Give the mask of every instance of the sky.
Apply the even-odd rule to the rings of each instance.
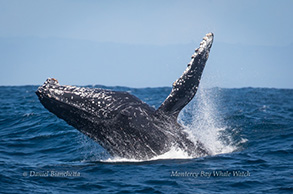
[[[230,88],[255,87],[293,88],[293,66],[291,58],[293,51],[293,1],[289,0],[276,1],[272,0],[141,0],[109,0],[105,1],[93,0],[0,0],[0,85],[40,85],[49,77],[55,77],[61,84],[76,85],[84,85],[95,84],[111,86],[148,87],[170,86],[183,72],[195,48],[197,48],[202,38],[207,33],[212,31],[215,35],[215,40],[203,76],[201,84],[205,87],[226,87]]]

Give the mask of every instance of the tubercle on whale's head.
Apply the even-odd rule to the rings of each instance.
[[[78,94],[82,93],[85,89],[81,89],[78,87],[74,86],[60,85],[57,79],[53,78],[48,78],[44,83],[44,84],[39,87],[35,93],[36,93],[39,98],[41,102],[45,100],[48,101],[48,100],[52,100],[60,102],[64,104],[73,105],[79,102],[75,100],[75,97],[79,95]]]
[[[60,85],[56,79],[52,78],[48,78],[44,83],[44,84],[39,87],[36,92],[35,92],[43,106],[56,115],[60,118],[64,119],[66,121],[70,121],[74,119],[78,120],[82,118],[70,110],[83,111],[86,115],[92,112],[88,105],[93,103],[91,101],[85,102],[81,99],[83,95],[87,95],[88,93],[85,88],[75,87],[77,86]]]
[[[106,90],[104,90],[97,88],[93,89],[82,87],[66,85],[60,85],[56,79],[52,78],[48,78],[44,83],[44,84],[39,87],[36,92],[35,92],[43,106],[56,115],[62,112],[64,114],[60,116],[63,120],[68,113],[65,109],[75,108],[90,114],[96,114],[97,111],[105,107],[107,100],[112,100],[109,96],[106,101],[105,98],[109,92],[106,95]]]
[[[36,92],[37,96],[41,99],[46,97],[47,98],[56,98],[56,91],[60,90],[58,89],[60,86],[60,85],[57,79],[53,78],[48,78],[44,83],[43,85],[38,88]],[[61,94],[60,92],[59,95]]]

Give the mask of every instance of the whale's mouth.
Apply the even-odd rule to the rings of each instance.
[[[86,106],[86,102],[81,103],[78,94],[83,93],[81,92],[87,89],[83,89],[74,86],[60,85],[56,79],[52,78],[48,78],[43,85],[38,88],[36,92],[35,92],[43,106],[58,117],[64,120],[72,125],[78,129],[79,129],[84,125],[88,123],[92,119],[93,115],[90,110]]]

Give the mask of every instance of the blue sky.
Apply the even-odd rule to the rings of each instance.
[[[170,86],[184,71],[192,53],[206,33],[211,32],[215,33],[215,41],[203,77],[202,85],[206,87],[262,87],[293,88],[293,66],[291,58],[293,51],[293,1],[256,0],[252,1],[242,0],[208,0],[196,1],[180,0],[138,1],[122,0],[118,1],[110,0],[106,1],[90,0],[52,0],[48,1],[30,0],[0,0],[0,85],[7,85],[42,84],[47,77],[56,77],[61,84],[73,84],[77,85],[98,84],[111,86],[116,85],[135,87],[145,87]]]

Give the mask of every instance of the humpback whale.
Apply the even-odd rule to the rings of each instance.
[[[158,109],[153,108],[133,95],[126,92],[108,90],[96,88],[90,88],[62,85],[61,86],[55,78],[48,78],[43,85],[38,88],[36,93],[43,106],[58,117],[64,120],[70,125],[99,143],[106,150],[113,156],[117,156],[123,158],[144,160],[149,159],[167,152],[174,146],[183,150],[191,156],[198,157],[204,156],[210,154],[209,150],[204,147],[202,142],[198,141],[192,141],[187,133],[184,129],[177,121],[178,114],[193,98],[197,91],[202,73],[209,55],[210,50],[213,42],[214,33],[208,33],[203,39],[199,46],[192,55],[191,60],[181,77],[174,82],[171,92]]]

